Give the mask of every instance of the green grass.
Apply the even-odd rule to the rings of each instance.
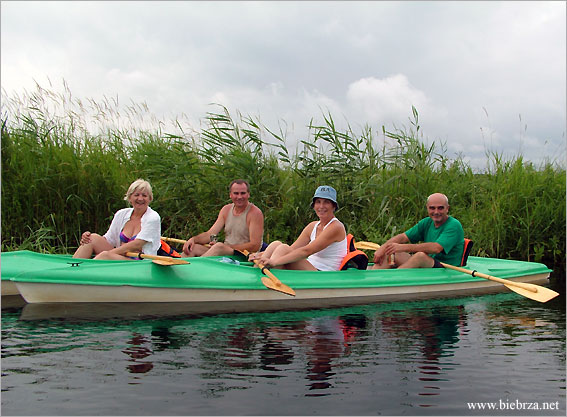
[[[293,151],[288,148],[284,132],[270,129],[251,117],[231,114],[223,107],[206,115],[204,128],[196,133],[171,134],[162,131],[163,122],[154,121],[154,127],[139,127],[147,111],[144,105],[134,105],[120,111],[116,100],[82,102],[72,97],[68,89],[60,95],[38,87],[38,92],[20,97],[3,97],[2,126],[2,250],[26,249],[66,253],[75,249],[82,230],[105,232],[115,211],[125,206],[123,196],[129,184],[139,176],[150,181],[154,189],[153,208],[161,214],[163,235],[184,238],[207,229],[215,220],[220,206],[228,201],[228,185],[233,178],[246,178],[252,185],[252,201],[264,211],[266,239],[292,242],[307,223],[315,218],[309,203],[315,188],[324,183],[338,189],[340,208],[337,215],[358,240],[381,242],[411,226],[426,215],[425,200],[432,192],[443,192],[449,197],[452,215],[462,221],[466,236],[475,241],[473,255],[541,261],[551,266],[565,264],[565,168],[551,161],[536,167],[520,155],[506,160],[501,155],[487,151],[487,169],[476,172],[460,158],[448,159],[443,145],[423,141],[416,108],[408,128],[375,131],[367,125],[357,134],[349,127],[344,131],[337,130],[331,114],[322,114],[322,122],[309,121],[309,135]]]

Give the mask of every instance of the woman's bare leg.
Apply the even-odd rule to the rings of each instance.
[[[83,258],[87,259],[91,258],[93,254],[96,255],[106,250],[110,250],[114,248],[104,237],[99,235],[93,232],[90,236],[90,242],[82,245],[77,249],[72,258]]]
[[[276,267],[276,268],[280,269],[299,270],[309,270],[316,271],[317,269],[306,259],[302,259],[300,260]],[[281,244],[274,250],[273,256],[283,256],[293,250],[289,245],[285,244]]]
[[[279,246],[283,245],[284,244],[280,241],[274,241],[270,243],[264,252],[263,251],[264,256],[268,258],[271,257],[274,252]]]
[[[103,251],[97,255],[94,259],[101,260],[135,260],[126,256],[110,252],[111,251]]]

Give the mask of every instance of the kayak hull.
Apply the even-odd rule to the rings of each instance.
[[[340,289],[333,288],[301,289],[292,297],[282,293],[265,289],[249,290],[209,289],[179,289],[151,287],[88,285],[73,284],[22,282],[15,283],[21,294],[27,303],[89,303],[98,302],[111,303],[122,302],[145,303],[151,302],[208,303],[224,302],[235,303],[256,303],[255,308],[261,308],[262,302],[270,303],[271,309],[276,305],[283,307],[299,307],[365,304],[379,301],[419,299],[446,296],[463,296],[508,291],[503,285],[489,281],[484,282],[440,284],[436,285],[360,288]],[[512,279],[512,281],[543,285],[548,284],[548,273]]]
[[[7,280],[2,280],[1,285],[1,295],[4,296],[11,296],[18,295],[20,294],[15,282]]]
[[[441,268],[402,270],[354,270],[326,272],[277,270],[272,271],[282,282],[295,290],[295,297],[268,289],[262,283],[262,272],[247,262],[238,265],[220,262],[221,258],[189,258],[189,264],[167,266],[157,265],[148,260],[138,261],[102,261],[73,259],[68,255],[48,255],[25,251],[2,253],[2,284],[9,282],[14,284],[27,303],[184,303],[214,306],[222,303],[230,311],[257,310],[281,308],[305,308],[363,304],[388,300],[407,300],[446,296],[450,297],[509,291],[506,287],[498,283],[459,272]],[[469,268],[514,281],[547,285],[550,271],[544,264],[516,261],[469,257]]]

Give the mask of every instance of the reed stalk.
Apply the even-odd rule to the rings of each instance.
[[[330,113],[322,114],[322,121],[309,121],[309,135],[292,150],[286,145],[285,131],[268,128],[251,116],[233,115],[222,106],[206,115],[201,131],[188,133],[177,120],[176,132],[163,133],[164,122],[154,120],[147,126],[146,105],[132,105],[123,110],[116,99],[106,99],[100,102],[75,100],[67,89],[63,95],[39,87],[35,93],[19,97],[3,97],[1,154],[2,160],[2,250],[30,249],[39,251],[68,253],[75,249],[82,230],[105,232],[115,211],[126,206],[123,196],[129,184],[138,177],[149,179],[154,189],[153,208],[161,214],[163,235],[185,238],[207,229],[215,220],[220,206],[229,201],[227,186],[233,178],[246,178],[252,186],[251,200],[264,211],[266,239],[292,242],[307,223],[315,218],[310,203],[315,188],[324,183],[338,189],[340,208],[337,215],[356,238],[380,243],[410,227],[426,215],[425,200],[432,192],[443,192],[449,197],[452,215],[461,220],[467,236],[475,241],[473,255],[540,261],[552,265],[565,263],[565,168],[551,161],[536,167],[520,155],[507,159],[496,153],[487,152],[487,169],[476,172],[459,157],[450,160],[443,144],[425,142],[420,131],[419,115],[415,107],[409,128],[376,131],[365,125],[357,135],[349,125],[345,131],[338,130]]]

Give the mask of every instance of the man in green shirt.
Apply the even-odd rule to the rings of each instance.
[[[461,223],[456,219],[448,215],[449,209],[448,199],[444,194],[436,193],[429,196],[427,202],[428,217],[423,219],[410,229],[391,238],[375,252],[373,269],[386,269],[394,267],[403,268],[429,268],[442,267],[441,262],[453,265],[460,266],[464,247],[464,233]]]

